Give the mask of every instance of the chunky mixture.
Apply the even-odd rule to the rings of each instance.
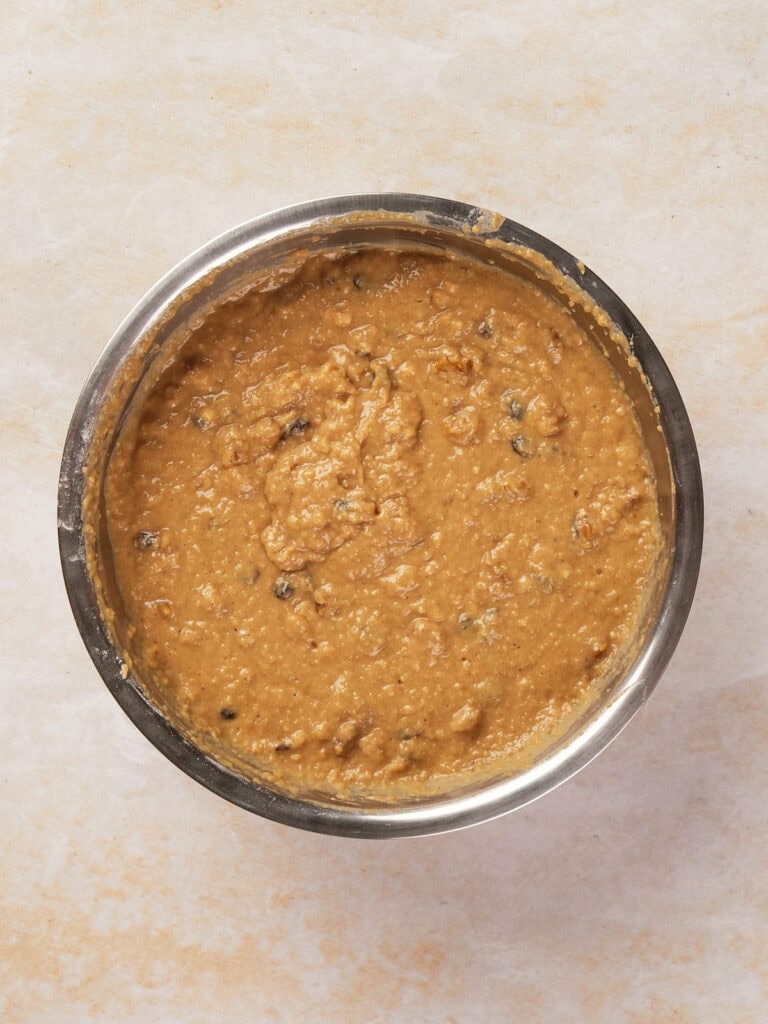
[[[606,360],[562,309],[532,286],[474,262],[423,253],[374,249],[314,256],[279,285],[254,290],[216,309],[162,372],[123,431],[108,468],[108,527],[128,621],[130,654],[196,735],[288,788],[375,792],[453,783],[457,773],[493,771],[568,722],[634,632],[658,555],[659,523],[653,476],[632,407]]]

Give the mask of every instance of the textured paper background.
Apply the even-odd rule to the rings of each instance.
[[[0,1018],[3,1022],[356,1022],[762,1022],[768,1018],[768,518],[768,292],[764,259],[768,246],[768,22],[763,1],[402,3],[39,3],[4,5],[1,61],[3,228],[1,421],[2,469],[1,681]],[[592,266],[627,301],[656,340],[681,386],[700,445],[707,503],[705,555],[697,600],[684,637],[658,692],[609,751],[562,789],[513,816],[449,837],[375,844],[305,835],[250,817],[180,775],[125,719],[88,660],[67,607],[57,559],[54,516],[58,463],[69,416],[88,370],[116,325],[143,291],[190,250],[231,225],[281,205],[325,194],[388,189],[442,194],[498,209],[555,240]]]

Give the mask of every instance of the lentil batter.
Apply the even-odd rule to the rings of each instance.
[[[563,309],[531,285],[476,262],[419,252],[373,249],[312,256],[290,275],[217,307],[161,372],[123,429],[109,465],[106,488],[108,530],[128,622],[130,652],[194,732],[213,747],[228,750],[288,788],[378,792],[453,784],[457,773],[501,769],[541,736],[563,728],[634,633],[659,551],[658,511],[652,470],[630,402],[605,358]]]

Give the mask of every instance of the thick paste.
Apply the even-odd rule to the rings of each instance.
[[[637,627],[660,545],[654,477],[630,401],[606,360],[565,310],[528,283],[468,260],[418,252],[373,249],[313,256],[277,287],[257,288],[216,308],[161,372],[124,427],[109,465],[106,489],[108,528],[127,619],[130,653],[195,734],[289,788],[381,792],[389,788],[450,787],[457,774],[501,769],[540,738],[564,727]]]

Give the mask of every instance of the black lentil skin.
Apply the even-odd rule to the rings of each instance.
[[[153,531],[141,530],[136,535],[134,539],[134,545],[139,551],[144,551],[151,549],[156,543],[158,539],[158,533]]]
[[[289,437],[303,435],[311,425],[310,420],[303,416],[299,416],[288,424],[283,430],[280,439],[285,440]]]
[[[287,600],[294,594],[294,587],[289,581],[283,578],[279,578],[276,582],[274,588],[274,595],[280,600]]]
[[[234,708],[226,706],[220,709],[220,715],[223,720],[231,721],[237,718],[237,712]]]
[[[510,443],[513,450],[520,458],[531,458],[533,453],[529,450],[527,439],[521,435],[512,439]]]
[[[516,399],[511,399],[508,404],[509,416],[516,421],[520,421],[523,419],[525,411],[524,406]]]

